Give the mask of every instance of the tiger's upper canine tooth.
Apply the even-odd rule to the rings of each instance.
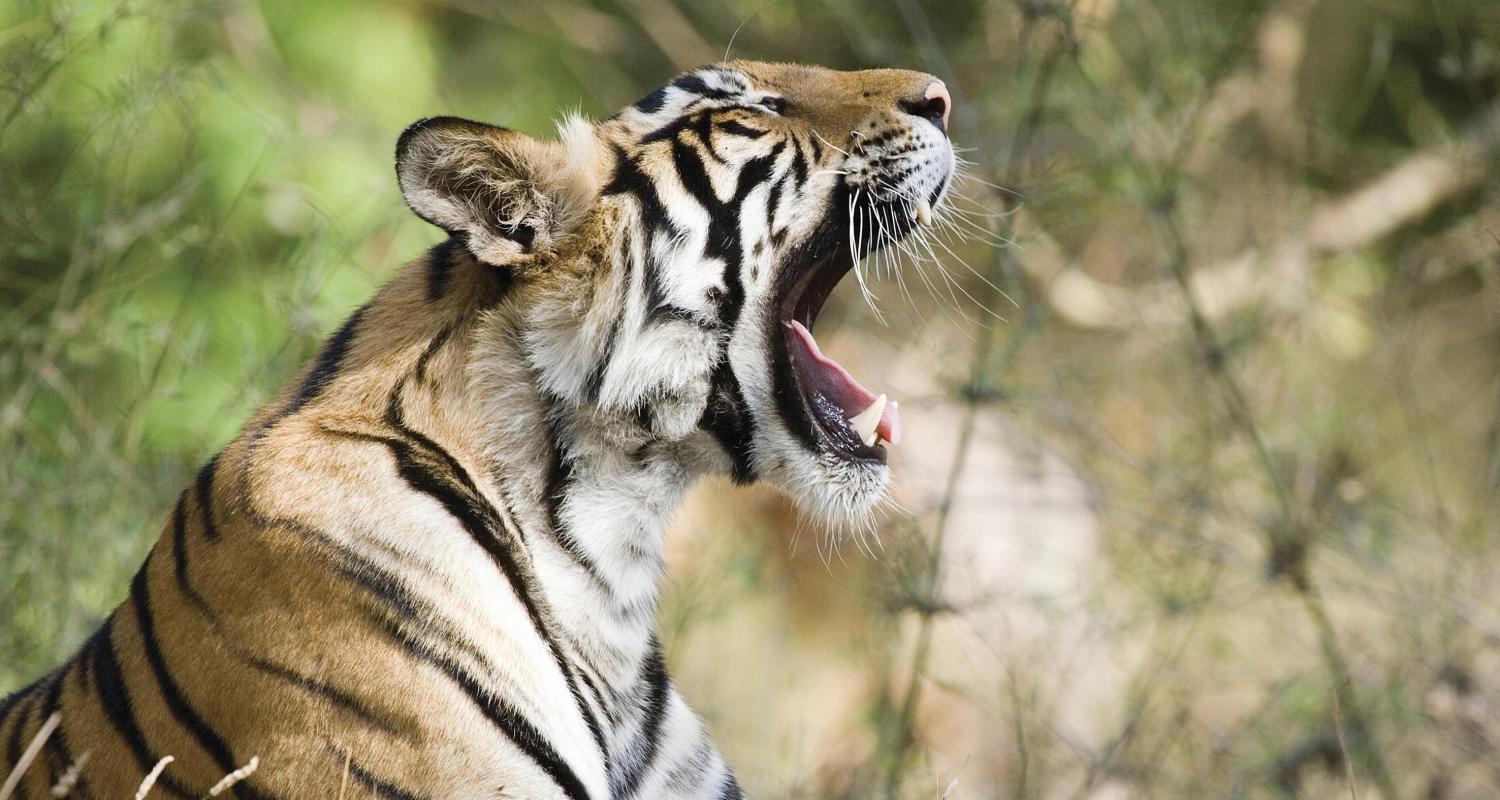
[[[925,226],[929,226],[933,223],[931,204],[925,198],[916,203],[915,216],[918,222]]]
[[[876,431],[887,404],[887,398],[885,394],[880,394],[869,406],[854,417],[848,421],[866,446],[873,446],[877,437]]]

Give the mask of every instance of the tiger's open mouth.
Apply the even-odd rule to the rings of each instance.
[[[789,288],[781,302],[780,317],[789,386],[779,382],[778,393],[784,415],[793,410],[810,424],[792,426],[824,450],[832,450],[852,460],[886,462],[886,446],[900,443],[901,426],[897,401],[865,388],[842,366],[822,352],[812,334],[816,319],[837,284],[856,265],[847,238],[830,253],[814,261]],[[864,246],[860,256],[904,238],[916,224],[927,224],[931,209],[924,203],[920,212],[886,213],[883,218],[888,222],[901,220],[884,228],[884,235]],[[856,209],[856,214],[875,215],[885,209]]]

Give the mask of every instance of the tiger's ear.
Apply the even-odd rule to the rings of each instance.
[[[547,252],[583,221],[601,186],[593,126],[574,116],[559,126],[560,139],[555,142],[543,142],[517,132],[479,122],[449,117],[420,119],[404,131],[396,146],[396,173],[405,201],[420,218],[464,239],[469,249],[478,260],[504,266]]]

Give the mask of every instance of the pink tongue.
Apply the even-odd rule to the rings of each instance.
[[[796,335],[794,339],[800,345],[804,364],[822,394],[844,412],[846,420],[853,418],[877,400],[877,395],[864,388],[839,364],[823,355],[812,335],[800,322],[794,320],[787,323]],[[875,430],[881,439],[892,444],[899,444],[901,429],[896,403],[888,401]]]

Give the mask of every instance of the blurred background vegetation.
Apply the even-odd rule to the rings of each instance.
[[[662,629],[678,678],[757,798],[1494,798],[1500,794],[1500,4],[1491,0],[703,0],[370,0],[84,0],[72,3],[0,3],[0,656],[0,693],[66,657],[119,599],[181,486],[313,352],[322,337],[402,262],[439,238],[404,208],[392,180],[392,143],[407,122],[436,113],[471,116],[543,136],[566,110],[603,117],[684,68],[734,54],[848,67],[909,66],[945,76],[957,101],[953,135],[973,165],[964,229],[938,263],[901,262],[909,296],[887,275],[875,284],[885,322],[841,290],[819,334],[854,372],[903,401],[909,436],[894,457],[900,504],[872,539],[832,548],[773,492],[706,485],[677,521]]]

